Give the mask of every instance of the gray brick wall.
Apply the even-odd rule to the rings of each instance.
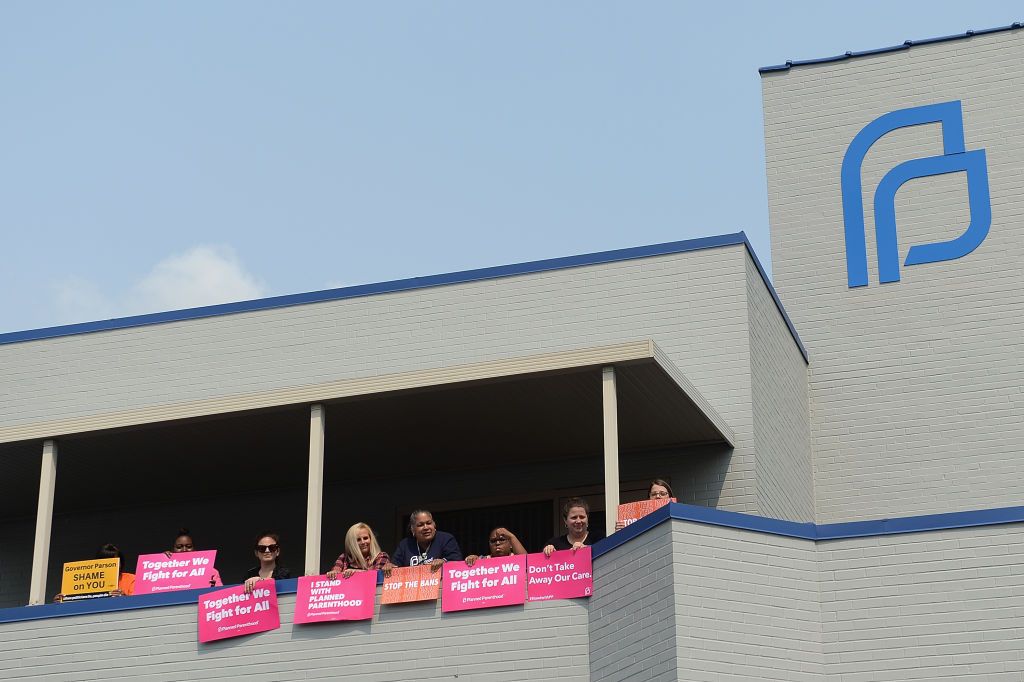
[[[813,521],[815,514],[807,389],[807,365],[797,346],[789,336],[785,322],[769,292],[763,285],[755,264],[748,257],[747,270],[751,381],[751,399],[756,458],[755,465],[759,515],[801,521]]]
[[[674,585],[672,570],[672,533],[670,524],[663,523],[595,561],[595,594],[590,600],[590,645],[591,679],[595,681],[648,680],[655,682],[677,681],[677,656],[675,640]]]
[[[5,679],[89,680],[94,679],[330,679],[344,674],[370,680],[421,679],[524,680],[747,680],[875,682],[902,680],[1014,680],[1024,678],[1021,615],[1024,605],[1024,523],[817,542],[678,520],[660,525],[595,559],[595,595],[589,599],[442,615],[436,603],[377,610],[374,622],[291,627],[292,595],[282,596],[283,628],[278,632],[201,647],[196,642],[195,605],[0,624],[0,675]]]
[[[1016,682],[1024,678],[1024,632],[1021,627],[1024,610],[1024,523],[870,538],[822,542],[817,546],[821,571],[822,619],[825,663],[832,679],[887,682],[899,680],[928,680],[932,682],[975,680]]]
[[[738,434],[736,450],[694,461],[690,499],[738,511],[758,511],[752,426],[745,248],[734,246],[699,251],[369,297],[0,346],[0,358],[10,399],[0,404],[0,425],[12,425],[328,381],[653,338]]]
[[[558,601],[442,615],[439,603],[378,607],[373,621],[292,626],[294,595],[279,596],[282,624],[280,630],[203,645],[198,644],[195,604],[16,623],[0,624],[0,671],[4,680],[44,680],[82,682],[89,680],[122,679],[163,681],[244,679],[256,681],[352,679],[381,682],[410,679],[425,680],[470,680],[488,682],[546,679],[582,682],[589,678],[587,633],[588,618],[586,601]]]
[[[774,680],[790,682],[821,682],[823,673],[817,563],[814,542],[690,522],[672,521],[674,592],[679,680],[717,682],[723,680]]]
[[[811,355],[809,381],[818,522],[828,522],[1015,505],[1024,497],[1024,392],[1024,318],[1019,301],[1024,282],[1024,92],[1018,80],[1024,59],[1024,32],[1012,31],[766,75],[763,84],[767,169],[775,283]],[[978,249],[962,259],[903,268],[900,283],[877,284],[873,211],[874,190],[883,174],[904,160],[942,153],[937,124],[895,130],[875,144],[864,162],[863,178],[870,286],[847,288],[839,168],[848,143],[867,123],[890,110],[962,99],[967,149],[987,149],[993,218],[990,235]],[[912,244],[947,240],[960,234],[970,221],[963,173],[912,180],[897,194],[897,219],[901,257]]]

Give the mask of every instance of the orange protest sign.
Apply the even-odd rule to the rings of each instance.
[[[676,498],[661,498],[659,499],[651,499],[619,505],[617,520],[627,526],[659,508],[671,502],[676,502]]]
[[[430,600],[437,600],[440,593],[441,571],[431,572],[429,564],[419,566],[393,569],[390,577],[385,577],[382,591],[381,604],[392,604]]]
[[[64,596],[65,601],[102,596],[118,588],[119,568],[120,559],[116,558],[98,559],[65,563],[63,567],[61,592]]]

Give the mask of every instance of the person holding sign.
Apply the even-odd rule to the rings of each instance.
[[[135,574],[124,572],[124,559],[122,554],[118,547],[110,543],[101,546],[95,554],[94,559],[112,559],[116,558],[119,559],[117,588],[106,594],[111,597],[126,596],[130,596],[134,593],[135,579]],[[61,593],[54,596],[54,602],[63,602],[65,594]]]
[[[258,536],[254,551],[260,563],[248,571],[244,583],[246,593],[251,592],[259,580],[280,579],[287,579],[291,577],[290,570],[278,564],[277,560],[280,555],[280,547],[279,534],[272,532],[266,532]]]
[[[673,498],[672,489],[668,482],[659,478],[655,478],[650,484],[648,494],[648,499],[655,501],[669,500]],[[616,521],[615,530],[622,530],[627,524],[620,519]]]
[[[589,527],[589,505],[583,498],[576,497],[568,499],[563,508],[563,521],[568,533],[550,539],[543,549],[543,553],[549,557],[555,550],[576,550],[593,544],[602,538],[601,534],[590,532]]]
[[[431,512],[426,510],[416,510],[411,514],[409,527],[411,535],[400,542],[391,559],[383,568],[385,575],[389,575],[393,568],[415,566],[429,563],[432,572],[436,572],[447,561],[461,561],[463,557],[461,550],[454,536],[446,532],[438,531]]]
[[[345,579],[349,578],[357,571],[383,569],[390,560],[389,554],[382,551],[372,530],[367,524],[361,522],[355,524],[348,529],[345,538],[345,549],[336,561],[333,568],[327,573],[326,577],[333,580],[340,573]]]
[[[169,559],[176,553],[195,552],[195,544],[188,528],[180,528],[170,550],[164,552]],[[222,586],[223,584],[220,575],[216,568],[211,568],[209,587]]]
[[[526,555],[527,551],[517,537],[510,531],[503,527],[499,527],[494,529],[490,532],[488,541],[491,554],[482,556],[476,555],[468,555],[465,559],[465,563],[471,568],[478,559],[485,559],[493,557],[505,557],[513,555]]]

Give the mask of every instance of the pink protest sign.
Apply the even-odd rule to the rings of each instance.
[[[163,553],[158,554],[140,555],[137,561],[135,591],[136,595],[210,587],[214,585],[214,564],[216,556],[216,550],[174,553],[169,557]]]
[[[528,601],[539,601],[557,599],[568,599],[580,597],[588,597],[593,593],[592,556],[590,546],[575,550],[554,551],[549,558],[542,553],[527,555],[528,589]]]
[[[449,562],[444,565],[444,574],[442,604],[442,611],[447,612],[522,604],[525,600],[525,578],[526,556],[521,555],[496,558],[480,559],[471,567],[464,562]]]
[[[256,583],[251,593],[246,594],[244,586],[231,587],[200,595],[198,613],[199,642],[208,642],[276,629],[280,627],[280,621],[275,584],[273,580],[262,580]]]
[[[373,618],[377,578],[377,571],[363,571],[354,573],[350,578],[337,578],[331,581],[324,576],[305,576],[298,579],[294,618],[295,624],[351,620],[367,620]]]

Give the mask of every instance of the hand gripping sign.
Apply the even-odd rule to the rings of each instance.
[[[381,600],[381,604],[393,604],[437,599],[440,591],[441,571],[431,572],[431,564],[424,564],[414,567],[405,567],[393,569],[390,577],[386,577],[384,581]]]
[[[307,576],[298,578],[294,618],[294,623],[299,624],[334,621],[359,620],[368,620],[373,618],[377,579],[377,570],[355,572],[350,578],[339,577],[331,580],[324,576]]]
[[[211,587],[216,550],[201,551],[174,553],[169,557],[165,553],[143,555],[139,556],[136,571],[135,595]]]
[[[280,625],[276,589],[274,580],[261,580],[255,584],[251,592],[247,594],[243,585],[231,587],[199,595],[198,620],[199,641],[203,643],[277,629]]]
[[[442,611],[447,612],[522,604],[525,600],[525,584],[526,556],[515,556],[478,559],[471,568],[464,562],[456,561],[445,563],[444,570]]]
[[[527,567],[528,575],[527,588],[529,601],[540,601],[556,599],[567,599],[591,596],[593,592],[592,557],[590,546],[575,550],[554,551],[549,558],[542,553],[527,555]]]

